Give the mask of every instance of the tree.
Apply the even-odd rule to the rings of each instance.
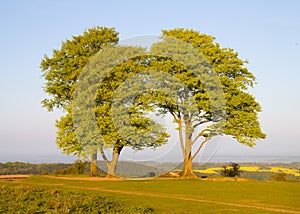
[[[187,112],[183,112],[176,106],[166,106],[166,110],[174,117],[174,121],[178,124],[179,137],[184,158],[184,163],[183,176],[188,177],[194,176],[192,169],[192,161],[199,152],[205,143],[207,143],[212,136],[222,134],[233,136],[238,142],[254,147],[256,139],[265,138],[265,134],[261,130],[257,116],[257,113],[261,111],[260,105],[256,102],[254,97],[247,92],[248,87],[252,87],[255,82],[255,78],[253,74],[249,72],[245,65],[247,62],[238,58],[238,54],[229,48],[221,48],[219,44],[214,42],[214,38],[210,36],[191,30],[177,29],[172,30],[164,30],[163,34],[169,37],[178,39],[187,43],[204,56],[205,60],[202,64],[202,71],[208,75],[201,79],[195,75],[193,77],[193,65],[189,70],[184,72],[180,71],[178,75],[181,80],[186,84],[189,90],[188,96],[192,97],[196,103],[197,109]],[[215,90],[216,82],[210,81],[214,84],[205,83],[203,79],[210,80],[209,75],[213,69],[218,78],[226,104],[223,113],[217,114],[211,109],[207,107],[212,101],[206,98],[210,97],[208,93],[210,89]],[[196,152],[192,155],[192,149],[200,138],[204,139],[197,147]],[[223,125],[220,130],[211,124],[219,124]],[[195,133],[197,127],[202,128],[202,130]],[[159,107],[165,107],[164,103],[159,103]],[[158,46],[157,50],[167,50]],[[202,126],[208,124],[211,126]],[[180,52],[184,52],[181,48]],[[174,56],[174,49],[172,54]],[[183,128],[185,132],[183,135]],[[220,97],[215,98],[220,99]]]
[[[266,136],[261,130],[257,115],[261,110],[260,105],[256,102],[254,97],[247,92],[248,87],[252,87],[255,82],[255,76],[244,66],[247,62],[238,58],[238,53],[229,48],[221,48],[219,44],[214,42],[214,37],[191,30],[177,29],[172,30],[164,30],[163,34],[168,37],[174,38],[187,43],[204,56],[205,60],[200,67],[207,76],[201,79],[193,74],[193,65],[183,72],[183,70],[174,70],[175,75],[185,83],[189,90],[188,94],[196,103],[197,108],[192,111],[187,111],[183,112],[177,105],[167,105],[163,102],[158,103],[159,107],[166,109],[174,118],[174,120],[178,125],[178,129],[179,137],[184,158],[184,162],[183,177],[189,177],[195,176],[192,170],[192,161],[199,152],[203,146],[209,139],[215,135],[223,134],[233,136],[238,142],[253,147],[257,139],[262,139]],[[209,75],[213,73],[213,69],[218,78],[226,103],[223,113],[217,114],[212,109],[207,106],[212,103],[207,92],[217,90],[215,81],[210,81]],[[164,50],[166,56],[174,56],[175,49],[171,51],[162,47],[156,47],[159,53]],[[192,149],[200,138],[204,139],[197,147],[196,152],[192,155]],[[211,124],[218,124],[222,126],[221,129]],[[202,128],[202,130],[195,133],[197,127]],[[182,48],[179,52],[185,52]],[[204,128],[205,124],[210,124]],[[206,78],[208,81],[202,81]],[[217,100],[221,98],[216,96]],[[208,82],[212,82],[211,86]]]
[[[105,103],[103,108],[93,112],[92,119],[88,112],[90,103],[84,102],[91,99],[84,99],[91,87],[97,86],[97,83],[90,86],[89,82],[82,84],[82,74],[88,62],[100,60],[95,55],[108,47],[118,42],[118,34],[113,28],[97,27],[86,30],[83,35],[77,36],[73,36],[72,40],[68,40],[62,43],[60,50],[53,50],[53,57],[45,56],[41,63],[41,68],[46,81],[45,90],[51,97],[42,101],[44,107],[51,111],[55,108],[61,109],[66,113],[56,122],[57,132],[56,142],[63,152],[69,154],[73,153],[79,156],[87,157],[91,157],[90,171],[91,175],[98,175],[96,163],[98,150],[100,152],[108,167],[108,175],[114,176],[115,170],[119,155],[123,147],[132,145],[135,149],[141,149],[150,144],[146,143],[138,147],[134,146],[134,142],[124,141],[120,135],[118,135],[111,125],[106,126],[111,121],[109,112],[107,109],[111,102],[112,97],[107,96],[105,101],[98,96],[95,103]],[[127,47],[121,54],[126,54],[141,53],[144,49]],[[81,96],[79,102],[83,103],[80,107],[74,103],[74,97],[78,97],[75,93],[81,83]],[[107,159],[103,151],[106,148],[112,148],[112,152],[113,156],[111,162]],[[160,131],[164,136],[159,141],[152,140],[151,146],[157,146],[165,142],[167,135]],[[97,74],[97,69],[92,69],[86,81],[94,81]],[[94,119],[95,113],[96,115],[99,127],[87,127],[90,125],[89,121]],[[104,142],[99,138],[95,138],[98,131],[106,141]],[[131,115],[139,116],[136,113]],[[81,111],[77,110],[81,107]],[[135,119],[138,121],[146,121]],[[132,125],[138,124],[134,122]],[[146,128],[145,126],[140,128]]]
[[[97,174],[96,170],[95,162],[97,159],[97,150],[92,154],[84,154],[80,144],[78,141],[73,124],[71,109],[72,98],[76,87],[76,83],[82,71],[93,55],[110,44],[118,43],[118,33],[112,28],[100,27],[97,27],[86,30],[83,35],[73,36],[71,40],[67,40],[63,42],[59,50],[53,50],[52,57],[45,55],[41,63],[41,67],[46,83],[44,89],[49,96],[49,98],[44,99],[41,104],[51,112],[55,108],[62,109],[66,114],[56,121],[56,125],[58,129],[57,132],[56,142],[59,148],[61,148],[63,152],[69,154],[73,153],[79,156],[90,156],[92,164],[91,165],[91,174]]]

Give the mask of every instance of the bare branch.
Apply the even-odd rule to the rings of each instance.
[[[204,141],[200,144],[197,150],[193,156],[192,157],[192,161],[194,159],[201,150],[203,146],[210,138],[208,137],[206,137]]]

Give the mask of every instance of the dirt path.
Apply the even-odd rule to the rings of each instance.
[[[32,175],[23,175],[20,174],[16,175],[0,175],[0,180],[14,180],[25,179],[31,176]]]
[[[48,175],[44,175],[43,177],[58,179],[65,180],[70,180],[87,181],[99,181],[110,180],[108,181],[115,180],[125,180],[121,178],[114,178],[98,177],[63,177]]]

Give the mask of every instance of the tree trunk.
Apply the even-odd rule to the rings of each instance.
[[[193,172],[192,168],[192,164],[193,158],[191,152],[193,143],[192,142],[192,137],[193,131],[192,124],[190,121],[190,117],[189,119],[185,119],[185,138],[184,157],[184,164],[182,173],[182,177],[186,178],[190,178],[197,177]]]
[[[193,178],[198,177],[193,173],[192,164],[192,159],[191,152],[189,152],[186,156],[185,154],[184,160],[184,164],[182,173],[182,177],[187,178]]]
[[[113,150],[113,154],[112,159],[111,161],[106,161],[107,169],[108,169],[107,174],[107,176],[105,177],[110,178],[115,177],[115,173],[118,160],[120,153],[123,147],[124,146],[115,146]]]
[[[97,161],[97,152],[93,153],[95,154],[92,154],[91,158],[90,169],[90,175],[94,177],[97,176],[98,176],[99,172],[98,174]]]

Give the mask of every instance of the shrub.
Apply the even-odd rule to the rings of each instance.
[[[240,176],[241,172],[240,169],[240,165],[237,163],[232,162],[226,165],[222,166],[224,168],[221,171],[221,175],[225,177],[231,177]]]
[[[281,172],[273,174],[274,175],[271,175],[270,179],[271,181],[284,182],[287,180],[286,177],[286,173],[285,173],[281,171]]]

